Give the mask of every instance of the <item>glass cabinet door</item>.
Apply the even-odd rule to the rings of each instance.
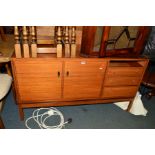
[[[100,48],[102,40],[103,31],[103,27],[101,26],[97,26],[95,36],[93,48],[94,53],[95,52],[99,52],[100,50]]]
[[[135,41],[137,37],[138,31],[138,27],[136,26],[112,26],[110,29],[109,36],[107,42],[106,50],[122,49],[129,48],[133,48],[134,46]]]

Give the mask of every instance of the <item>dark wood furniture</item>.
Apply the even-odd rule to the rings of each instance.
[[[126,57],[129,55],[134,57],[140,55],[140,53],[144,47],[145,43],[145,42],[150,31],[150,28],[148,27],[143,26],[139,27],[135,26],[90,26],[84,26],[83,28],[83,32],[81,50],[81,55],[87,57],[98,57],[117,56],[121,56]]]
[[[146,93],[142,95],[147,95],[145,96],[149,99],[153,96],[155,96],[155,72],[151,72],[148,70],[147,70],[144,75],[142,82],[142,84],[146,87],[150,89],[146,92],[144,92]]]

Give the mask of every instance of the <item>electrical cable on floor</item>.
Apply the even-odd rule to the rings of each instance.
[[[41,129],[61,129],[66,125],[64,124],[71,123],[72,121],[72,120],[70,117],[65,123],[64,118],[64,117],[62,113],[57,109],[53,107],[49,107],[51,108],[41,108],[34,110],[32,116],[26,119],[25,124],[28,129],[32,129],[28,124],[28,122],[32,119],[36,122]],[[60,118],[60,123],[57,125],[52,125],[54,126],[48,125],[44,122],[48,121],[46,120],[53,117],[51,116],[59,116]]]

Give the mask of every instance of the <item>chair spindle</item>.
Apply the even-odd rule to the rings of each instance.
[[[36,38],[36,34],[35,27],[33,26],[31,26],[31,35],[32,39],[31,46],[32,57],[34,58],[37,57],[37,49]]]
[[[65,57],[70,57],[70,50],[69,37],[69,27],[67,25],[65,28],[65,34],[64,38],[65,42]]]
[[[71,57],[76,57],[76,29],[74,25],[71,30]]]
[[[23,26],[23,46],[24,58],[29,58],[30,57],[29,52],[28,38],[28,35],[26,26]]]
[[[61,28],[62,27],[58,26],[57,35],[57,57],[60,57],[58,58],[62,57],[62,41],[61,43],[62,39],[62,35]]]
[[[14,46],[15,50],[15,54],[16,58],[21,58],[22,57],[21,54],[21,47],[19,39],[19,31],[18,26],[14,26],[14,30],[15,44]]]

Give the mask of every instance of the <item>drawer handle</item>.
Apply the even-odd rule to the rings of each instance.
[[[60,76],[60,72],[58,70],[58,79]]]
[[[69,71],[67,71],[66,74],[67,78],[69,75]]]

